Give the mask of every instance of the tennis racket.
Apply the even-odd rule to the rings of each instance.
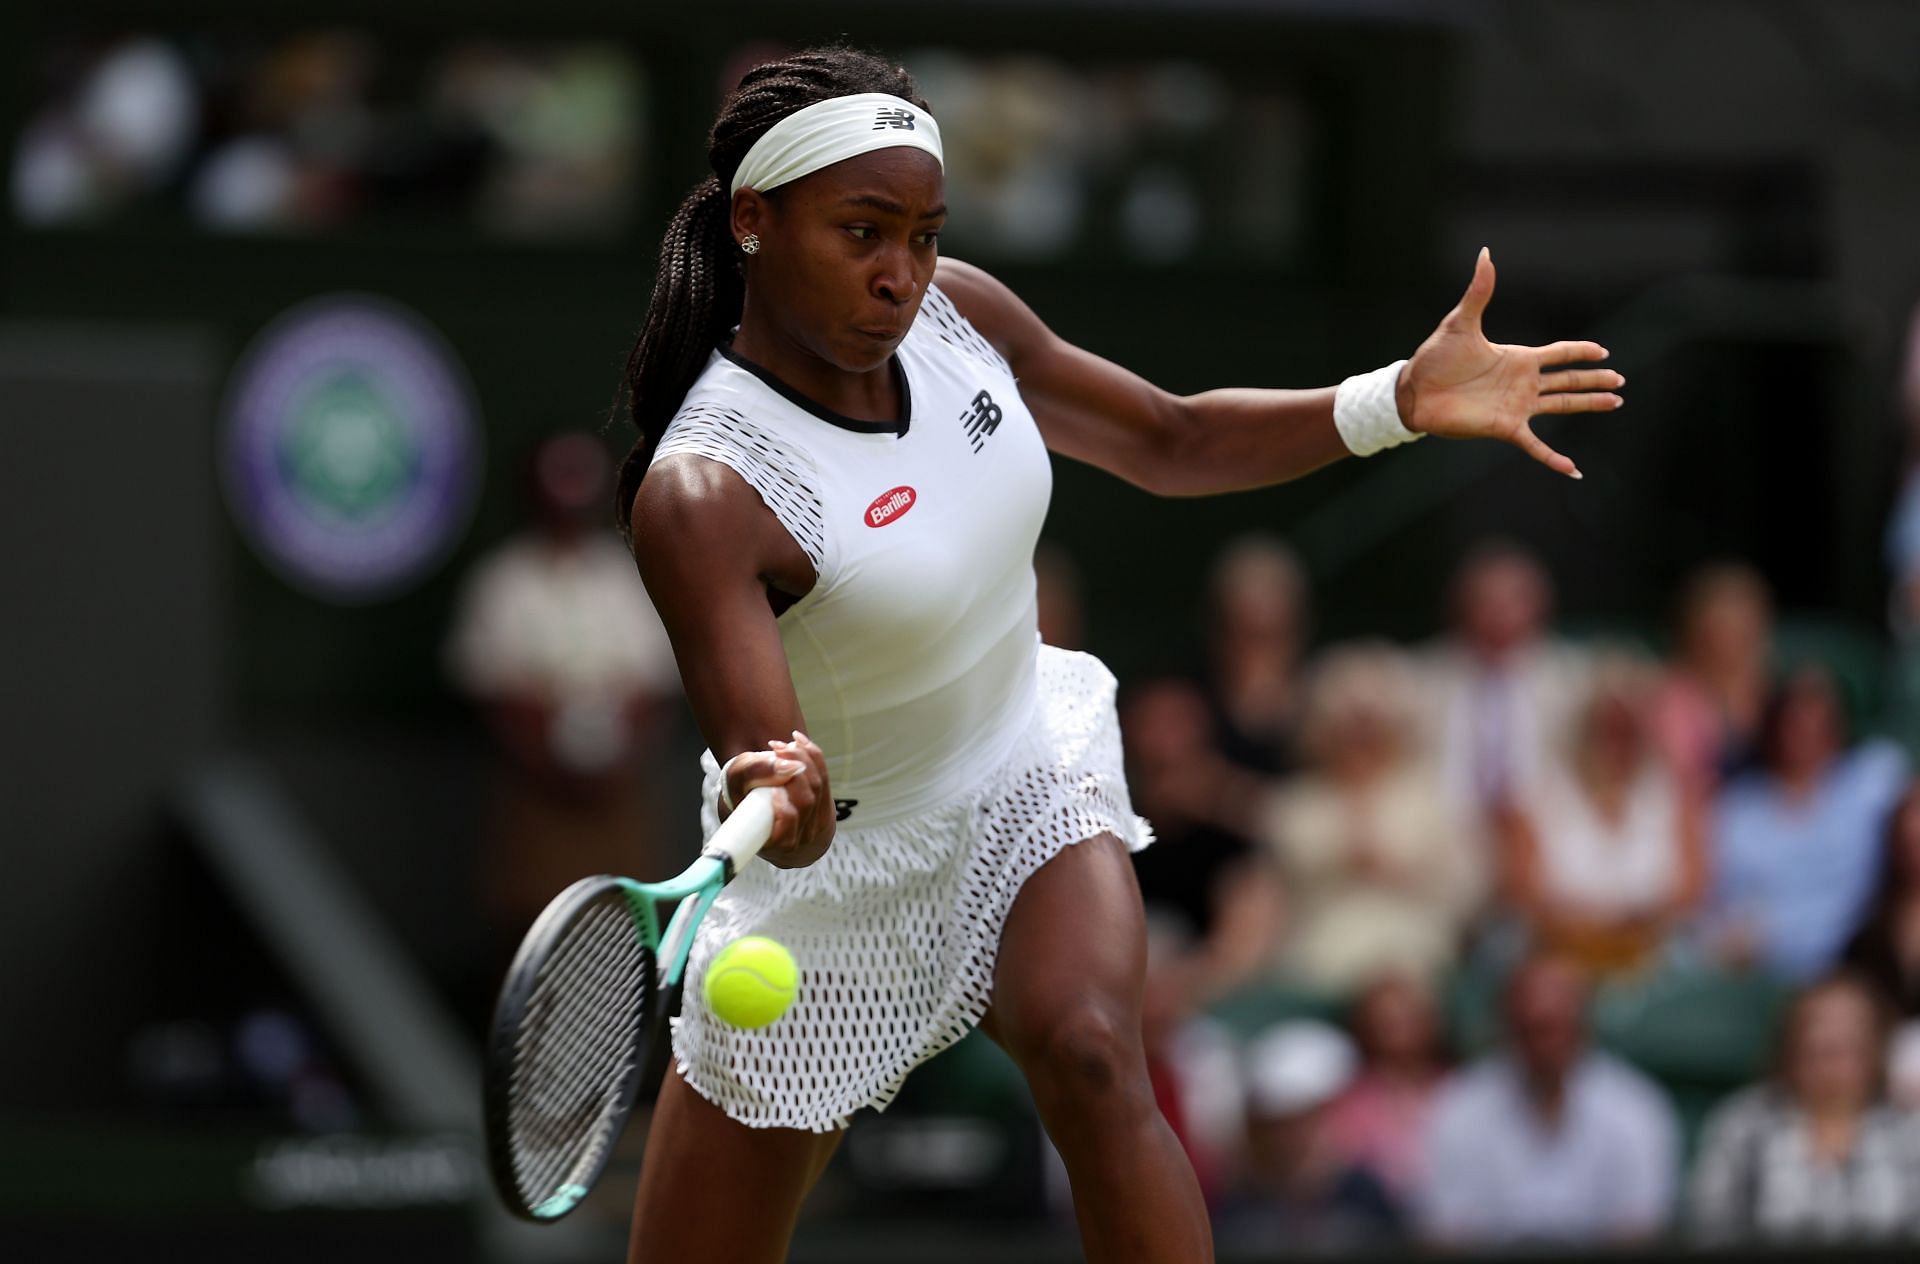
[[[484,1067],[484,1115],[490,1166],[499,1194],[511,1212],[537,1222],[552,1222],[575,1208],[603,1172],[639,1094],[656,1092],[669,1058],[668,1019],[677,1010],[683,973],[696,927],[728,880],[767,843],[772,824],[772,788],[753,789],[720,826],[698,860],[670,881],[648,884],[606,874],[580,879],[554,898],[535,921],[514,957],[497,1002]],[[663,935],[655,905],[678,901]]]

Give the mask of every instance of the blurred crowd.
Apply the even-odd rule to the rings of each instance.
[[[166,38],[144,35],[49,45],[13,156],[10,203],[19,222],[41,228],[184,219],[203,230],[226,233],[320,232],[367,222],[463,223],[488,234],[529,237],[618,234],[631,214],[643,114],[641,73],[631,57],[614,47],[592,44],[542,46],[467,39],[423,49],[347,28],[254,39],[200,35]]]
[[[1121,702],[1135,803],[1160,834],[1137,863],[1151,928],[1147,1033],[1163,1107],[1192,1154],[1230,1242],[1332,1246],[1410,1238],[1445,1245],[1539,1242],[1599,1245],[1687,1230],[1704,1240],[1920,1238],[1920,871],[1920,790],[1900,745],[1862,733],[1879,720],[1833,663],[1781,654],[1767,582],[1743,564],[1707,565],[1682,584],[1667,651],[1560,635],[1547,570],[1519,543],[1488,540],[1464,557],[1450,583],[1444,631],[1427,645],[1332,644],[1309,655],[1311,598],[1301,565],[1278,539],[1251,536],[1228,545],[1211,574],[1204,671],[1131,683]],[[1682,1033],[1677,1012],[1746,1016]],[[1071,599],[1041,571],[1047,604]]]

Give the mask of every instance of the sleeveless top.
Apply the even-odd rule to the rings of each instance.
[[[777,620],[808,735],[823,748],[840,817],[856,827],[912,815],[958,796],[996,769],[1024,730],[1035,704],[1038,636],[1032,556],[1051,493],[1051,469],[1043,442],[1007,363],[933,285],[890,362],[902,389],[899,422],[865,422],[835,414],[722,347],[717,348],[664,433],[652,460],[688,453],[728,465],[758,493],[815,566],[816,584]]]
[[[1573,902],[1600,914],[1626,916],[1646,912],[1674,896],[1681,881],[1681,806],[1676,787],[1666,775],[1647,767],[1632,782],[1620,821],[1606,821],[1567,770],[1555,769],[1542,779],[1533,799],[1545,884],[1556,899]]]

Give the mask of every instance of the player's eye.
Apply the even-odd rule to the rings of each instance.
[[[940,233],[936,230],[930,230],[918,235],[917,240],[923,244],[933,245],[938,240]]]
[[[876,231],[871,225],[852,225],[846,229],[858,239],[863,240],[871,239]]]

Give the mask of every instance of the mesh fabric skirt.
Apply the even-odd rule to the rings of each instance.
[[[1133,813],[1124,779],[1112,674],[1090,655],[1041,646],[1037,667],[1039,698],[1026,732],[1003,762],[966,795],[912,817],[863,828],[841,825],[826,855],[809,867],[787,870],[756,861],[725,889],[700,927],[689,958],[682,1012],[672,1026],[678,1069],[693,1088],[742,1124],[826,1131],[843,1126],[862,1107],[885,1109],[914,1067],[966,1035],[987,1009],[1001,928],[1023,882],[1053,855],[1076,842],[1110,831],[1134,851],[1151,842],[1151,827]],[[707,962],[726,943],[749,933],[773,937],[791,949],[802,972],[798,997],[787,1015],[763,1029],[744,1031],[713,1019],[701,998]],[[717,771],[708,755],[703,824],[712,833]]]

